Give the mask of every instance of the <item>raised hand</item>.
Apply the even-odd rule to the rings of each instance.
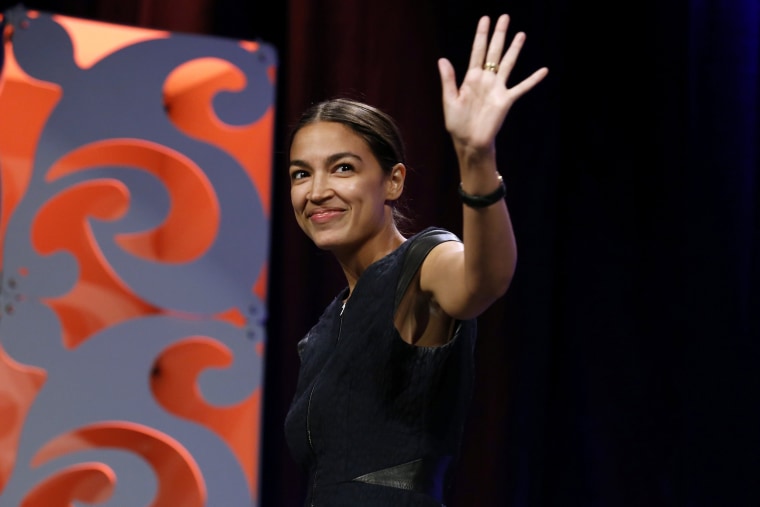
[[[505,14],[498,18],[489,44],[488,38],[490,19],[486,16],[482,17],[478,24],[472,48],[468,69],[461,86],[457,87],[454,68],[448,59],[442,58],[438,62],[442,85],[444,114],[446,127],[452,138],[456,148],[468,152],[493,151],[495,138],[514,102],[541,81],[549,73],[547,68],[541,68],[519,83],[511,87],[507,87],[507,81],[513,69],[526,37],[523,32],[517,33],[505,53],[504,47],[509,20],[509,16]]]

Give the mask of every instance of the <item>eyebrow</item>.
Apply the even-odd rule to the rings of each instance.
[[[352,152],[341,152],[330,155],[324,161],[327,165],[331,165],[341,159],[346,158],[353,158],[362,161],[362,158],[358,155]],[[298,159],[289,161],[289,166],[304,167],[308,168],[311,167],[310,164],[305,161]]]

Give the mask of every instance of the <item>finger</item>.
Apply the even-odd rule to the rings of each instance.
[[[526,36],[524,32],[519,32],[514,37],[510,46],[504,55],[500,62],[498,75],[503,78],[505,82],[513,69],[526,39]]]
[[[482,68],[487,48],[488,39],[488,35],[490,20],[486,15],[480,18],[477,26],[472,48],[471,55],[468,68]]]
[[[537,70],[528,77],[513,87],[509,88],[510,92],[514,94],[515,100],[530,90],[545,78],[548,74],[549,70],[545,67]]]
[[[445,58],[440,58],[438,61],[438,67],[441,80],[443,100],[446,102],[455,99],[458,94],[456,83],[455,72],[453,66],[450,61]]]
[[[502,54],[506,38],[506,34],[509,23],[509,15],[503,14],[498,19],[494,28],[494,32],[488,47],[486,58],[481,64],[481,65],[487,62],[492,62],[498,64],[502,58]]]

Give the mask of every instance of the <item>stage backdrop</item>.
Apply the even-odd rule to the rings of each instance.
[[[4,51],[0,84],[0,164],[2,211],[0,218],[0,264],[2,268],[0,342],[0,507],[69,506],[75,501],[117,506],[239,507],[257,504],[258,453],[264,354],[275,87],[277,52],[268,44],[120,26],[18,8],[3,12]]]

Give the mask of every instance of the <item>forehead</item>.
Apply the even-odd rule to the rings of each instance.
[[[290,150],[290,159],[322,158],[338,152],[352,152],[361,155],[370,153],[370,148],[364,139],[348,127],[340,123],[319,121],[301,128],[294,136]]]

